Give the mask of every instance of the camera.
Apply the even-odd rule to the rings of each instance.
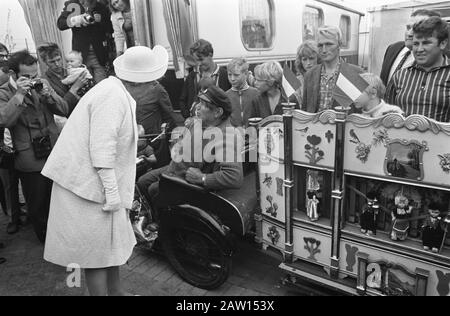
[[[43,135],[45,136],[40,136],[32,139],[32,145],[36,160],[37,159],[47,159],[50,154],[52,150],[52,148],[51,139],[49,135]]]
[[[95,22],[95,19],[92,15],[88,14],[85,16],[86,21],[91,24]]]
[[[95,23],[95,19],[94,15],[98,13],[96,12],[92,11],[94,12],[90,12],[86,13],[85,18],[86,21],[90,24],[91,24]]]
[[[35,79],[31,80],[31,89],[33,89],[38,92],[42,91],[44,87],[44,86],[43,82],[39,79]]]

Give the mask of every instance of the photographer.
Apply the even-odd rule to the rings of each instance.
[[[94,77],[95,82],[98,83],[107,77],[105,66],[108,61],[107,34],[112,34],[113,30],[109,10],[105,5],[95,0],[71,0],[66,2],[63,11],[58,19],[57,24],[58,28],[62,31],[72,29],[73,38],[72,39],[72,50],[81,52],[85,63],[88,69]]]
[[[20,210],[19,191],[19,181],[17,173],[14,167],[14,158],[12,141],[9,130],[0,126],[0,176],[3,186],[5,201],[5,207],[4,211],[10,215],[10,221],[7,226],[7,234],[14,234],[18,232],[21,223],[20,218],[21,208]],[[0,60],[0,87],[8,83],[10,79],[8,62]]]
[[[38,68],[37,59],[24,50],[11,55],[8,61],[10,72],[10,82],[0,87],[0,126],[10,129],[16,152],[14,166],[22,183],[24,195],[28,206],[29,218],[40,242],[45,242],[46,229],[52,182],[40,174],[48,156],[58,137],[58,132],[53,115],[67,116],[71,110],[66,101],[57,95],[46,80],[37,78],[38,74]]]

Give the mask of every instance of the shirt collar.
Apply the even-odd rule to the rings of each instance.
[[[250,86],[249,87],[248,83],[245,83],[242,89],[237,89],[233,87],[232,88],[231,87],[232,91],[238,92],[242,92],[248,90]]]
[[[376,106],[372,109],[368,111],[364,111],[364,110],[362,111],[364,115],[371,116],[375,113],[381,108],[385,106],[385,103],[382,99],[380,103],[380,104]]]
[[[334,77],[335,75],[340,73],[340,71],[341,65],[343,61],[340,57],[336,68],[333,74]],[[323,64],[322,63],[321,74],[323,77],[325,74],[324,69],[325,71],[325,65]]]
[[[429,70],[429,72],[443,68],[450,67],[450,60],[444,53],[443,58],[444,56],[444,60],[442,64],[442,65],[436,67]],[[424,69],[415,62],[414,63],[410,68],[415,68],[422,71],[426,71]]]

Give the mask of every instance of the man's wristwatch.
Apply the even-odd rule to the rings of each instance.
[[[206,175],[205,173],[202,177],[202,182],[203,186],[206,186]]]

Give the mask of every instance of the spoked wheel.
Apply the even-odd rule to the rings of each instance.
[[[185,227],[167,225],[161,231],[163,248],[167,257],[174,268],[185,281],[199,288],[210,290],[217,288],[223,284],[227,279],[231,270],[231,257],[221,250],[220,236]]]

